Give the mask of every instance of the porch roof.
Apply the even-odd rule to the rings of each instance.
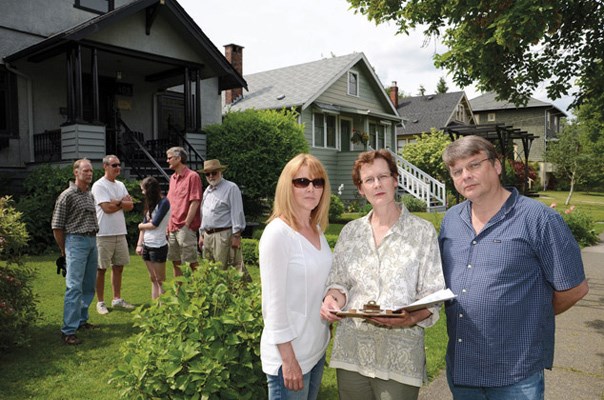
[[[4,57],[5,61],[9,63],[25,58],[33,62],[38,62],[65,52],[65,47],[75,43],[99,48],[109,53],[117,53],[144,60],[156,61],[166,64],[165,72],[152,74],[164,77],[168,74],[181,74],[178,72],[169,70],[175,66],[180,67],[202,67],[198,63],[166,57],[158,54],[151,54],[133,49],[126,49],[104,44],[97,43],[87,40],[90,36],[119,22],[126,18],[142,11],[145,11],[146,31],[148,35],[153,25],[153,22],[158,12],[169,12],[192,39],[190,43],[199,47],[207,62],[219,77],[221,90],[243,87],[247,88],[247,82],[232,66],[201,29],[178,3],[172,0],[137,0],[135,1],[93,18],[81,24],[53,35],[35,44]]]

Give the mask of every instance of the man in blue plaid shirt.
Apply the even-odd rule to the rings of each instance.
[[[567,310],[587,294],[588,290],[579,248],[568,227],[558,213],[539,202],[520,195],[516,189],[508,190],[500,184],[500,175],[503,167],[492,144],[480,136],[469,136],[452,142],[443,153],[443,159],[448,168],[456,189],[467,200],[448,210],[442,223],[439,238],[446,284],[458,297],[446,304],[447,324],[449,339],[447,351],[447,376],[454,399],[472,400],[477,399],[544,399],[544,368],[552,369],[554,350],[555,316]]]

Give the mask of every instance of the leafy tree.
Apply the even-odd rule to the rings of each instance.
[[[273,197],[277,181],[282,169],[287,162],[296,155],[302,152],[308,152],[308,144],[304,136],[304,127],[297,122],[298,114],[292,110],[255,110],[251,109],[240,112],[230,112],[225,115],[222,124],[210,126],[206,128],[208,145],[207,152],[208,158],[217,158],[229,166],[225,173],[226,178],[238,184],[243,191],[245,213],[251,215],[261,215],[266,200]]]
[[[444,78],[442,76],[437,83],[436,92],[438,94],[442,94],[447,93],[449,89]]]
[[[418,93],[420,96],[424,96],[425,94],[426,89],[425,88],[422,83],[422,85],[419,86]]]
[[[581,123],[580,121],[572,121],[565,125],[557,141],[550,143],[546,150],[545,159],[555,165],[555,176],[568,180],[570,186],[565,205],[569,205],[575,186],[588,180],[591,174],[595,171],[602,171],[602,155],[596,153],[596,147],[590,139],[589,133]]]
[[[438,131],[433,128],[430,133],[423,132],[417,141],[418,142],[405,145],[402,151],[402,156],[408,161],[440,181],[449,181],[449,176],[448,171],[442,161],[441,155],[446,147],[450,142],[449,136],[442,131]]]
[[[518,105],[526,104],[530,96],[541,83],[547,82],[548,98],[555,99],[569,93],[574,78],[578,77],[579,93],[574,103],[581,104],[589,100],[598,105],[599,114],[604,114],[604,40],[604,2],[585,0],[557,0],[544,2],[540,0],[502,1],[479,0],[470,2],[432,0],[408,0],[394,1],[372,0],[348,0],[352,8],[377,23],[393,21],[398,25],[398,33],[406,33],[420,25],[427,37],[442,37],[442,42],[449,50],[434,56],[435,65],[446,69],[452,74],[454,82],[463,87],[476,83],[479,90],[496,92],[500,100],[507,99]]]

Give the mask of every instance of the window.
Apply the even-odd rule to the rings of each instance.
[[[314,126],[313,124],[314,130],[314,147],[324,147],[324,118],[323,114],[315,113],[314,116]]]
[[[461,122],[465,122],[465,109],[463,105],[458,103],[456,115],[456,120]]]
[[[114,0],[75,0],[74,7],[83,9],[89,11],[95,12],[101,14],[114,10]]]
[[[383,125],[378,125],[376,130],[377,138],[376,149],[386,148],[385,147],[385,130]]]
[[[476,126],[477,125],[481,124],[480,123],[480,114],[475,114],[474,116]]]
[[[487,119],[489,122],[493,122],[496,121],[496,114],[494,113],[488,113]]]
[[[0,137],[5,138],[14,138],[18,137],[18,115],[17,92],[17,80],[15,75],[0,66]]]
[[[336,129],[337,118],[335,115],[316,113],[314,113],[314,124],[313,122],[314,131],[313,135],[314,139],[313,147],[337,148],[338,144],[337,139],[337,127]]]
[[[359,94],[359,89],[358,74],[355,72],[349,71],[348,74],[348,93],[349,95],[358,96]]]
[[[368,144],[375,149],[377,149],[377,125],[374,123],[369,123],[369,137]]]

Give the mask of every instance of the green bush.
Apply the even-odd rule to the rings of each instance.
[[[36,321],[38,314],[36,307],[37,301],[32,289],[32,282],[35,275],[33,270],[21,262],[21,252],[27,244],[28,237],[25,225],[21,220],[21,213],[17,212],[13,206],[10,197],[2,197],[0,201],[0,352],[26,344],[29,340],[28,330]]]
[[[25,194],[18,201],[16,207],[21,212],[31,239],[27,250],[27,254],[39,254],[51,249],[56,249],[56,244],[52,233],[51,224],[52,215],[57,197],[69,186],[69,182],[74,180],[73,169],[71,165],[62,168],[45,165],[33,170],[24,181]],[[142,220],[142,203],[139,183],[134,180],[123,180],[124,184],[135,201],[135,209],[125,213],[128,233],[128,241],[131,246],[135,246],[138,236],[138,225]],[[101,168],[95,168],[93,182],[103,176],[104,172]]]
[[[192,273],[185,269],[185,275],[175,280],[172,286],[156,303],[145,309],[140,308],[135,311],[135,325],[142,331],[122,346],[124,361],[112,374],[111,384],[119,386],[123,398],[150,399],[266,399],[266,377],[262,370],[259,356],[262,325],[260,288],[258,283],[245,284],[235,269],[224,270],[219,266],[202,261],[197,271]]]
[[[258,249],[258,240],[254,239],[249,239],[243,238],[241,241],[242,254],[244,263],[249,266],[252,265],[259,265],[258,260],[259,256]]]
[[[404,204],[408,211],[413,212],[426,212],[426,210],[427,206],[425,202],[419,199],[418,199],[411,195],[407,194],[406,194],[402,196],[401,200],[403,204]]]
[[[339,221],[340,218],[345,209],[342,201],[337,195],[333,194],[332,193],[331,198],[329,212],[329,220],[330,222],[334,222]]]
[[[225,173],[225,178],[238,184],[242,191],[246,215],[258,216],[266,212],[273,198],[278,178],[285,164],[296,155],[303,152],[308,152],[308,144],[304,136],[304,127],[297,122],[298,115],[295,111],[283,110],[248,110],[240,112],[230,112],[226,114],[222,123],[206,127],[208,148],[207,155],[208,159],[217,158],[229,166]]]
[[[596,244],[599,240],[598,236],[595,232],[594,226],[594,221],[588,214],[576,209],[569,209],[564,212],[560,213],[569,227],[575,239],[581,247],[584,247]]]

